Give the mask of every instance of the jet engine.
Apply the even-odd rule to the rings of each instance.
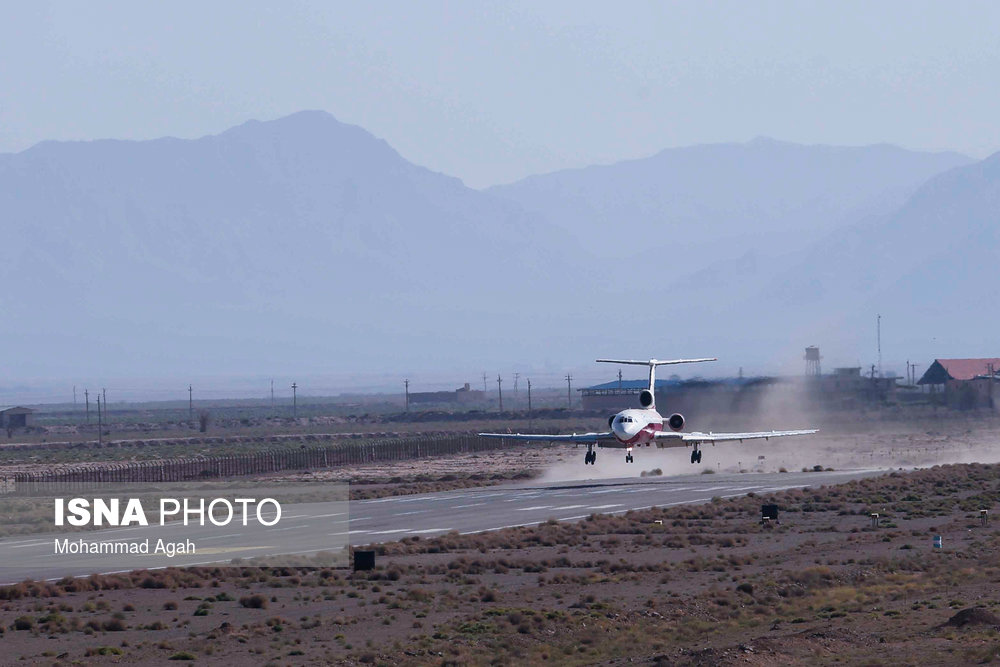
[[[652,392],[647,389],[640,391],[639,398],[639,403],[642,408],[648,408],[653,405],[654,399]]]
[[[684,416],[679,413],[674,413],[668,418],[667,423],[670,428],[674,431],[679,431],[683,429],[685,422]]]

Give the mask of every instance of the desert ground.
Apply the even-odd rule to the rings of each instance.
[[[979,510],[995,511],[1000,494],[1000,426],[993,417],[937,416],[923,420],[870,419],[827,423],[815,438],[708,448],[699,472],[798,470],[802,468],[885,468],[884,474],[843,484],[647,510],[470,535],[451,534],[376,544],[377,568],[369,572],[308,568],[287,569],[231,568],[145,571],[50,582],[25,582],[0,589],[0,619],[5,647],[1,664],[274,664],[695,664],[970,664],[1000,660],[1000,517],[983,526]],[[597,466],[583,466],[581,449],[520,445],[500,452],[297,474],[305,478],[350,480],[354,497],[443,490],[471,485],[558,481],[582,477],[692,473],[685,450],[636,450],[636,463],[626,467],[618,450],[601,450]],[[780,524],[760,524],[761,504],[778,504]],[[941,535],[943,548],[933,548],[933,536]]]

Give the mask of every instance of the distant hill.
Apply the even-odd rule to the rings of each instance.
[[[618,259],[619,272],[628,272],[630,280],[604,299],[645,309],[639,327],[623,327],[618,338],[632,349],[648,349],[642,339],[663,340],[662,346],[721,357],[714,369],[732,371],[746,363],[748,372],[801,371],[803,346],[817,343],[831,363],[852,363],[875,361],[875,314],[883,313],[886,347],[885,361],[908,354],[900,337],[923,307],[920,294],[887,295],[873,288],[873,271],[889,284],[902,280],[910,264],[902,255],[926,259],[912,247],[925,242],[926,231],[915,234],[904,230],[927,204],[928,192],[978,169],[979,163],[956,153],[919,153],[885,145],[852,148],[798,145],[761,138],[744,144],[707,145],[665,150],[651,157],[612,165],[552,173],[489,189],[579,237],[581,244]],[[964,212],[939,223],[925,217],[918,225],[924,229],[965,228]],[[936,283],[961,303],[965,287],[956,282]],[[955,185],[954,201],[972,194],[973,187]],[[912,355],[927,354],[936,347],[912,345]],[[897,318],[890,304],[904,313]]]
[[[654,286],[633,290],[632,299],[643,303],[666,296],[672,312],[649,317],[649,329],[669,332],[670,339],[687,347],[700,344],[727,359],[800,373],[802,348],[810,343],[820,346],[827,370],[835,365],[869,365],[877,363],[876,317],[881,314],[883,370],[904,374],[906,361],[927,365],[935,357],[992,356],[998,346],[994,332],[1000,329],[1000,317],[993,306],[1000,298],[997,271],[1000,249],[1000,160],[1000,153],[983,161],[957,167],[931,178],[892,212],[840,226],[817,241],[773,259],[751,251],[734,260],[717,261]]]
[[[980,162],[959,167],[932,178],[891,215],[843,228],[800,254],[797,260],[777,273],[761,294],[761,300],[778,302],[784,308],[801,314],[809,337],[826,336],[844,356],[853,348],[872,350],[876,313],[883,315],[883,351],[899,360],[901,354],[925,365],[935,357],[964,356],[991,356],[1000,346],[995,332],[1000,330],[1000,314],[995,306],[1000,298],[1000,152]]]
[[[749,251],[773,257],[802,248],[835,228],[868,217],[890,213],[930,177],[973,160],[955,153],[920,153],[883,145],[854,148],[798,145],[762,138],[743,144],[702,145],[664,150],[648,158],[533,176],[513,184],[491,188],[489,192],[513,201],[581,239],[582,243],[609,257],[633,258],[639,248],[658,251],[662,266],[688,272],[719,259],[734,259]]]
[[[410,164],[387,144],[358,127],[342,124],[324,112],[303,112],[271,122],[250,122],[217,135],[194,140],[46,142],[18,154],[0,155],[0,206],[4,220],[1,307],[5,322],[0,345],[18,353],[5,361],[6,372],[65,376],[75,373],[158,373],[166,371],[273,372],[277,369],[365,368],[367,364],[427,363],[509,338],[514,329],[551,308],[524,299],[553,273],[567,270],[550,249],[571,247],[571,242],[524,214],[517,206],[463,186],[459,180]]]
[[[993,317],[988,314],[996,252],[997,160],[975,163],[959,155],[914,153],[886,146],[843,149],[759,141],[668,150],[644,160],[533,177],[521,183],[478,191],[407,161],[383,141],[324,112],[302,112],[279,120],[250,123],[196,140],[45,142],[18,154],[0,155],[0,280],[0,348],[5,351],[0,387],[32,378],[188,377],[192,374],[255,376],[308,374],[456,373],[454,381],[471,381],[482,370],[541,368],[556,376],[600,356],[718,355],[724,361],[704,372],[768,371],[812,344],[847,355],[870,347],[870,312],[881,307],[887,325],[933,337],[934,314],[948,314],[971,341]],[[950,356],[971,356],[971,351],[948,348]]]

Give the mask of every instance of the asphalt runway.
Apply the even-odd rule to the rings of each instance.
[[[593,514],[618,514],[632,510],[709,502],[714,497],[726,498],[811,486],[830,485],[886,472],[873,470],[829,472],[676,476],[572,481],[541,486],[531,485],[488,487],[422,495],[392,497],[351,503],[351,544],[355,546],[397,540],[415,535],[432,536],[454,531],[469,534],[513,527],[534,525],[553,519],[560,521],[576,521]]]
[[[887,472],[880,470],[694,475],[573,481],[541,485],[536,482],[356,501],[346,502],[304,503],[287,506],[279,524],[267,528],[251,519],[249,528],[234,529],[175,525],[122,528],[55,535],[14,537],[0,540],[0,583],[13,583],[27,579],[47,579],[150,568],[228,563],[233,558],[249,558],[267,553],[304,554],[342,549],[347,542],[354,546],[393,541],[412,536],[431,537],[454,531],[465,534],[540,524],[548,520],[576,521],[593,514],[619,514],[632,510],[709,502],[713,497],[730,498],[753,492],[759,494],[809,486],[829,485]],[[63,537],[88,540],[133,541],[149,537],[154,544],[158,540],[183,542],[189,539],[197,545],[196,553],[141,557],[124,562],[119,555],[53,555],[53,539]]]

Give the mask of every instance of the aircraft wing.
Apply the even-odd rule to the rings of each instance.
[[[774,437],[778,437],[804,435],[816,433],[819,429],[805,429],[799,430],[752,432],[736,433],[704,433],[698,432],[682,433],[661,431],[654,434],[658,446],[664,447],[677,446],[683,446],[695,443],[710,443],[730,441],[739,441],[755,439],[768,439]]]
[[[577,434],[557,435],[538,434],[482,433],[477,434],[482,437],[495,438],[501,438],[515,440],[540,441],[560,442],[593,443],[615,440],[613,433],[609,432]]]

